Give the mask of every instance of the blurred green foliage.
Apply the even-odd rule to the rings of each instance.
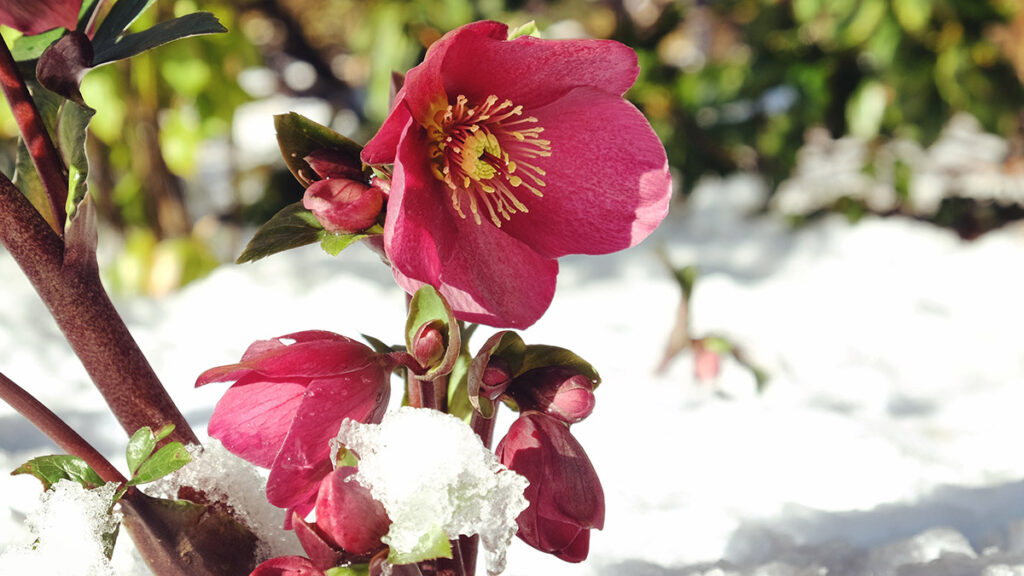
[[[104,220],[124,237],[126,253],[135,263],[118,263],[116,283],[132,291],[166,285],[165,273],[139,267],[168,259],[164,253],[181,255],[179,283],[200,275],[217,261],[233,259],[239,247],[211,250],[209,245],[219,224],[258,224],[302,194],[278,158],[238,167],[229,153],[216,181],[203,181],[212,157],[204,157],[203,146],[212,140],[236,146],[240,137],[232,128],[241,106],[273,96],[314,99],[327,105],[324,121],[359,142],[369,138],[388,112],[393,70],[403,72],[419,62],[428,45],[450,29],[477,19],[493,19],[517,26],[534,19],[544,36],[612,38],[636,49],[642,74],[628,96],[646,115],[664,142],[684,193],[704,174],[756,170],[776,186],[791,174],[810,128],[825,127],[834,138],[850,134],[872,141],[900,137],[930,144],[954,112],[969,112],[989,131],[1013,140],[1021,137],[1021,105],[1024,101],[1024,13],[1021,0],[241,0],[158,0],[134,26],[139,28],[196,10],[212,11],[231,32],[223,35],[192,38],[89,72],[82,87],[85,98],[98,111],[90,129],[91,189]],[[189,204],[207,206],[197,194],[230,199],[213,203],[216,214],[203,216]],[[0,134],[13,139],[17,129],[5,109],[0,115]],[[273,79],[253,88],[242,77],[257,69]],[[910,175],[900,172],[897,187],[905,195]]]

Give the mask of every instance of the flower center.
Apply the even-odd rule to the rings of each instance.
[[[471,108],[466,97],[459,94],[455,103],[437,107],[427,131],[433,144],[430,152],[433,175],[448,187],[453,208],[464,219],[468,216],[463,208],[465,202],[477,225],[482,223],[482,212],[498,227],[518,212],[527,213],[529,208],[516,196],[526,191],[538,197],[543,197],[545,171],[533,163],[536,159],[551,156],[551,142],[538,137],[545,130],[537,124],[537,117],[522,117],[522,106],[515,106],[508,99],[499,103],[497,96],[491,95],[480,105]]]

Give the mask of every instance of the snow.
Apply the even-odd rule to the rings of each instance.
[[[1024,352],[1019,335],[1024,322],[1024,234],[1015,224],[966,243],[946,230],[908,219],[866,217],[856,224],[828,216],[795,231],[773,216],[750,216],[764,201],[764,187],[750,175],[703,182],[687,204],[677,204],[662,228],[638,248],[610,256],[564,258],[553,307],[524,337],[526,342],[566,346],[595,364],[603,379],[592,416],[572,428],[600,474],[607,501],[606,529],[592,533],[590,560],[569,565],[515,540],[507,555],[509,576],[701,575],[1024,574],[1024,460],[1017,449],[1024,434]],[[368,250],[354,248],[333,259],[312,246],[243,266],[228,265],[162,301],[120,297],[116,303],[176,401],[201,434],[224,385],[193,389],[194,378],[206,368],[236,360],[253,340],[314,328],[402,342],[403,298],[387,271]],[[0,310],[0,370],[35,394],[121,467],[125,439],[9,256],[0,255],[4,303]],[[701,271],[692,296],[693,334],[726,336],[771,376],[765,391],[758,395],[750,372],[727,358],[715,386],[695,383],[692,357],[684,352],[663,374],[655,374],[680,301],[679,289],[655,254],[661,246],[676,265],[696,264]],[[24,520],[42,491],[36,479],[0,474],[0,551],[32,542]],[[13,470],[26,459],[56,450],[8,407],[0,406],[0,469]],[[120,576],[136,574],[125,559],[128,538],[122,538],[114,561]],[[498,441],[512,418],[502,411],[494,436]],[[470,343],[475,349],[490,333],[482,329]]]
[[[389,532],[383,539],[396,553],[404,555],[414,554],[421,546],[424,537],[439,530],[450,540],[478,534],[485,553],[488,574],[499,574],[505,570],[507,549],[517,530],[516,518],[528,506],[524,493],[529,481],[500,464],[495,454],[486,448],[468,425],[457,417],[434,410],[402,407],[387,413],[380,424],[364,424],[345,419],[331,449],[336,454],[336,446],[343,446],[358,455],[359,465],[355,480],[370,490],[374,498],[383,504],[392,523]]]
[[[36,538],[28,544],[8,549],[0,557],[0,574],[66,573],[72,565],[76,573],[86,576],[115,576],[114,568],[104,554],[103,537],[117,527],[119,518],[109,510],[118,485],[112,483],[90,490],[70,480],[60,480],[39,498],[38,505],[27,517],[26,526]]]

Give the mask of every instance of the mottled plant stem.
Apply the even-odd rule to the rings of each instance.
[[[175,430],[168,439],[196,445],[198,440],[185,419],[172,401],[114,307],[101,283],[94,253],[85,237],[67,247],[8,178],[0,173],[0,241],[13,256],[43,301],[117,419],[129,435],[145,425],[157,430],[167,424],[175,424]],[[91,218],[91,206],[85,201],[77,218]],[[90,234],[87,222],[81,224],[83,237]]]
[[[128,480],[92,446],[55,414],[24,389],[0,372],[0,398],[13,408],[67,453],[83,459],[104,481],[122,484]]]
[[[51,139],[36,105],[6,43],[0,40],[0,85],[8,102],[46,194],[52,218],[47,220],[51,227],[59,236],[63,235],[66,216],[66,204],[68,189],[67,171],[62,158]]]

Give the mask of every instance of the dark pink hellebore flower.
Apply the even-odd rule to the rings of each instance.
[[[581,446],[570,433],[568,425],[552,416],[536,412],[522,412],[494,451],[502,464],[527,478],[530,483],[524,494],[530,504],[518,517],[518,536],[529,545],[569,562],[580,562],[587,558],[589,547],[589,529],[603,529],[605,510],[603,490],[592,464]]]
[[[0,24],[16,29],[26,35],[35,35],[59,27],[75,30],[83,0],[0,0]]]
[[[375,165],[394,164],[383,239],[396,281],[409,293],[428,283],[446,297],[459,319],[521,329],[534,323],[546,310],[554,293],[559,257],[568,254],[604,254],[633,246],[650,234],[666,215],[672,186],[664,148],[641,113],[621,97],[636,79],[639,69],[634,51],[618,42],[601,40],[546,40],[525,36],[509,41],[506,25],[487,21],[462,26],[431,45],[423,63],[409,71],[387,121],[362,151],[363,162]]]
[[[303,517],[312,509],[320,482],[331,470],[329,440],[336,435],[342,421],[347,418],[366,423],[379,423],[386,409],[390,392],[391,361],[357,341],[327,331],[306,331],[254,343],[247,350],[239,363],[210,369],[198,377],[197,386],[214,382],[235,381],[217,404],[209,424],[209,434],[220,440],[229,451],[256,465],[270,469],[267,490],[267,500],[278,507],[296,509]]]

